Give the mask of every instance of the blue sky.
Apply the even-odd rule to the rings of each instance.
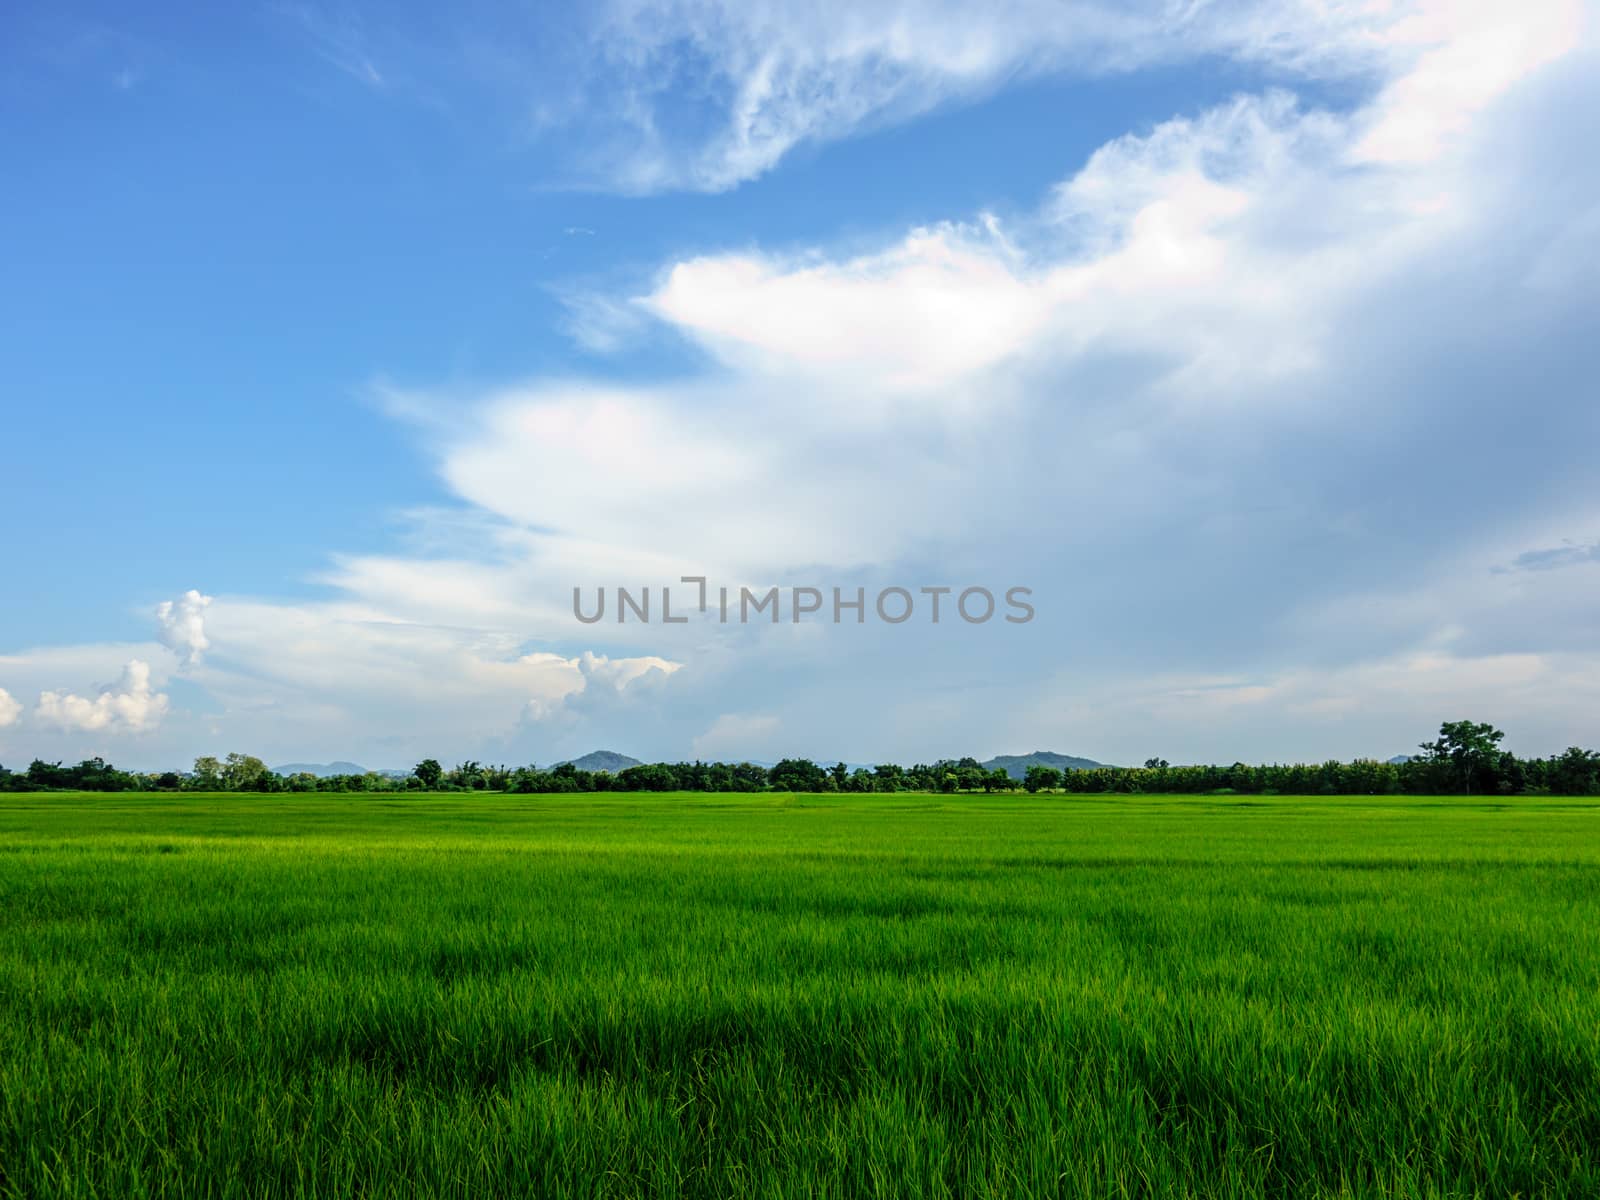
[[[1600,167],[1572,150],[1598,135],[1594,11],[1584,4],[1008,5],[986,26],[958,5],[728,5],[694,1],[581,9],[287,4],[248,7],[13,5],[0,20],[0,330],[6,440],[4,554],[18,583],[0,591],[0,762],[94,754],[146,767],[229,751],[402,766],[422,755],[545,761],[604,745],[643,756],[918,758],[1050,748],[1116,761],[1388,755],[1462,714],[1501,723],[1525,753],[1600,741],[1600,554],[1592,316],[1600,282]],[[569,612],[573,585],[661,585],[698,572],[737,586],[1031,586],[1039,616],[1026,625],[581,626]]]

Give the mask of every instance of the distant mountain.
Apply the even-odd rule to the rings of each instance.
[[[1036,765],[1051,767],[1062,770],[1085,770],[1108,765],[1086,758],[1043,751],[1038,751],[1025,755],[1002,755],[983,762],[982,766],[987,770],[1003,769],[1012,779],[1023,780],[1028,767]]]
[[[356,763],[345,761],[336,761],[329,763],[291,763],[271,768],[275,773],[284,776],[304,773],[313,775],[320,778],[343,775],[363,775],[368,773],[368,769]],[[377,774],[398,778],[404,778],[409,775],[409,771],[388,769],[376,771]]]
[[[1392,757],[1386,760],[1388,764],[1401,765],[1410,762],[1413,756],[1403,754]]]
[[[745,758],[725,760],[732,765],[743,763],[764,768],[769,770],[777,765],[776,761]],[[846,763],[847,771],[852,773],[858,770],[873,770],[876,764]],[[840,760],[832,758],[814,760],[818,766],[830,771]]]
[[[578,769],[593,772],[615,773],[632,766],[642,765],[640,760],[610,750],[598,750],[573,760],[568,760]]]
[[[361,775],[366,773],[366,768],[348,761],[336,761],[329,763],[290,763],[272,768],[275,773],[285,776],[296,774],[310,774],[320,778],[338,775]]]

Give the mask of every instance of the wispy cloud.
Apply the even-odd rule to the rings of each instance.
[[[986,95],[1021,77],[1061,74],[1090,77],[1158,64],[1224,57],[1309,76],[1379,80],[1402,76],[1421,59],[1408,100],[1428,102],[1445,95],[1462,105],[1515,67],[1525,13],[1510,37],[1486,28],[1493,5],[1427,0],[1391,5],[1253,0],[1227,5],[1081,0],[1061,4],[1016,0],[985,8],[980,22],[970,6],[943,0],[910,0],[890,6],[830,3],[802,8],[772,0],[679,0],[667,4],[619,0],[598,10],[593,61],[611,99],[601,110],[619,125],[616,137],[598,141],[594,166],[624,191],[723,190],[763,174],[800,144],[827,142]],[[1422,123],[1373,131],[1373,153],[1426,140],[1445,125],[1423,114]],[[1474,46],[1456,35],[1470,27],[1484,39]]]
[[[303,3],[278,5],[277,11],[295,26],[318,56],[348,76],[369,87],[383,89],[387,79],[374,60],[365,23],[355,11],[349,8]]]
[[[1167,0],[1003,0],[976,17],[970,5],[941,0],[865,5],[839,0],[801,7],[778,0],[610,0],[568,12],[452,12],[426,31],[390,9],[376,26],[353,4],[302,0],[277,9],[325,61],[370,88],[390,89],[395,75],[427,79],[429,92],[501,97],[484,118],[549,139],[560,184],[639,194],[673,190],[723,192],[769,172],[798,147],[825,144],[986,97],[1019,80],[1048,77],[1090,79],[1152,67],[1223,60],[1268,68],[1283,79],[1340,80],[1362,95],[1397,88],[1359,145],[1360,157],[1383,162],[1430,152],[1515,79],[1574,40],[1582,21],[1580,0],[1548,0],[1511,10],[1493,0],[1292,0],[1243,0],[1227,4],[1175,4]]]

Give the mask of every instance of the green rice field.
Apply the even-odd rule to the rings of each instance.
[[[580,795],[0,795],[0,1195],[9,1197],[274,1196],[649,1197],[1600,1196],[1600,800],[1515,798],[591,794]]]

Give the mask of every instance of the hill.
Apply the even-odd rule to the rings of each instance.
[[[616,773],[628,767],[640,765],[642,761],[617,752],[606,750],[596,750],[576,759],[568,760],[578,769],[593,772],[601,772]]]
[[[1085,770],[1107,765],[1090,759],[1044,751],[1037,751],[1026,755],[1003,755],[994,757],[981,764],[987,770],[1002,769],[1014,779],[1020,780],[1024,778],[1027,768],[1036,765],[1052,767],[1063,770]]]
[[[329,763],[291,763],[271,768],[275,773],[284,776],[303,773],[313,775],[319,778],[342,775],[364,775],[367,771],[366,767],[347,761],[336,761]]]

